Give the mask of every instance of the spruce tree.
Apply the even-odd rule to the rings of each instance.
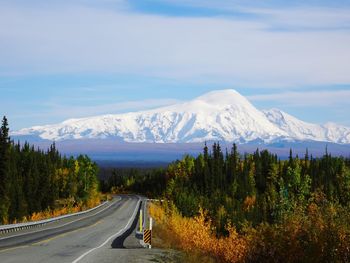
[[[0,130],[0,222],[5,223],[8,218],[8,211],[10,203],[9,200],[9,157],[10,143],[8,123],[6,116],[4,116],[2,122]]]

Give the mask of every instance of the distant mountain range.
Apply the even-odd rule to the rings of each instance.
[[[340,144],[350,144],[350,128],[330,123],[321,125],[304,122],[280,110],[276,109],[261,111],[256,108],[244,97],[234,90],[230,89],[210,92],[187,102],[145,111],[91,117],[75,119],[70,119],[58,124],[31,127],[12,132],[11,136],[17,139],[25,139],[31,141],[37,141],[44,140],[57,141],[87,139],[111,139],[120,142],[143,143],[198,143],[206,141],[216,141],[246,143],[264,143],[268,144],[281,142],[294,142],[307,141],[328,142]]]

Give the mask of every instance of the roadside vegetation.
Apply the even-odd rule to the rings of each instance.
[[[97,165],[90,160],[87,156],[80,156],[76,158],[70,157],[62,157],[57,150],[54,143],[47,151],[36,149],[27,143],[21,145],[10,140],[8,124],[6,117],[4,116],[0,130],[0,224],[23,222],[43,219],[68,213],[80,211],[95,206],[100,203],[102,197],[99,191],[99,182],[97,177],[98,169]]]
[[[323,158],[315,158],[307,153],[301,158],[293,155],[291,150],[288,160],[282,160],[265,150],[249,154],[240,155],[235,145],[228,151],[222,151],[219,144],[215,143],[210,151],[206,145],[202,153],[197,157],[186,156],[181,160],[174,162],[164,171],[148,171],[146,176],[129,174],[125,171],[119,174],[117,170],[106,184],[106,187],[144,193],[151,197],[155,197],[167,200],[162,204],[151,204],[150,212],[157,222],[163,235],[168,239],[172,239],[173,246],[193,254],[199,253],[214,258],[219,262],[350,262],[350,160],[342,157],[333,157],[326,150]]]

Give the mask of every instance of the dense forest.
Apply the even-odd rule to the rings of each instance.
[[[36,149],[27,143],[21,144],[10,141],[8,123],[4,116],[0,130],[0,223],[7,223],[17,221],[21,221],[32,214],[46,210],[52,210],[64,206],[88,206],[99,201],[98,191],[99,183],[97,177],[98,170],[97,165],[90,160],[87,156],[80,156],[76,159],[72,157],[68,158],[61,156],[53,143],[47,151]]]
[[[234,144],[231,150],[222,150],[219,143],[214,143],[211,150],[205,145],[203,152],[197,157],[187,156],[173,163],[165,171],[153,170],[143,174],[134,170],[125,171],[115,170],[114,174],[105,183],[105,187],[136,191],[155,197],[162,197],[169,201],[182,216],[193,219],[204,212],[206,221],[211,223],[210,228],[217,239],[228,237],[232,231],[232,225],[239,234],[240,242],[245,244],[245,257],[243,261],[252,262],[338,262],[347,262],[350,258],[350,167],[350,160],[342,157],[332,157],[326,148],[323,158],[315,158],[306,151],[304,157],[293,156],[291,150],[289,159],[283,160],[265,150],[241,155]],[[188,235],[178,242],[184,244],[193,237]],[[197,246],[194,241],[189,247]],[[212,249],[212,242],[206,249]],[[193,231],[193,236],[200,231]],[[201,222],[197,218],[195,222]]]
[[[167,169],[115,169],[110,177],[102,182],[104,190],[116,189],[120,191],[129,191],[141,193],[154,197],[165,197],[173,202],[184,216],[193,216],[197,214],[200,207],[210,211],[210,215],[218,224],[218,234],[224,234],[222,227],[226,225],[228,221],[233,222],[238,226],[247,221],[255,225],[263,222],[276,223],[287,213],[298,207],[303,206],[316,195],[323,196],[326,200],[344,206],[350,205],[350,160],[342,157],[332,157],[326,150],[323,158],[314,158],[308,154],[307,149],[304,158],[293,157],[291,150],[289,160],[280,160],[276,155],[264,150],[249,154],[240,155],[235,144],[233,146],[230,152],[223,153],[219,143],[214,143],[210,152],[206,145],[202,154],[195,158],[187,155],[183,159],[170,164]]]
[[[200,207],[208,210],[217,224],[218,234],[224,234],[224,227],[229,221],[235,223],[236,226],[240,226],[247,221],[255,225],[264,222],[272,223],[279,222],[285,214],[292,212],[297,208],[305,207],[311,199],[322,196],[327,201],[347,207],[350,203],[350,160],[339,157],[333,157],[326,151],[322,158],[316,159],[306,153],[303,159],[292,156],[291,150],[289,160],[283,161],[279,160],[277,156],[265,150],[242,156],[238,153],[236,145],[234,144],[231,152],[223,154],[219,144],[214,143],[212,153],[208,153],[208,148],[204,147],[204,153],[195,158],[187,156],[182,160],[169,166],[167,173],[169,179],[165,195],[174,202],[181,212],[187,216],[195,215]]]
[[[102,192],[126,193],[134,193],[143,194],[149,197],[159,197],[163,196],[167,183],[166,169],[164,168],[106,168],[101,167],[99,173],[100,183],[100,187]]]

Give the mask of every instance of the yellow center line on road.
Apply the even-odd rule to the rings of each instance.
[[[61,234],[44,240],[34,243],[33,243],[29,245],[18,246],[5,249],[0,249],[0,253],[2,253],[18,249],[23,248],[27,248],[33,246],[41,245],[41,244],[49,242],[61,237],[63,237],[69,234],[82,230],[93,227],[103,222],[103,220],[100,220],[98,221],[92,225],[84,227],[74,230],[64,233]]]
[[[103,220],[99,220],[99,221],[92,225],[85,227],[70,231],[53,237],[48,239],[44,240],[31,244],[32,246],[41,245],[41,244],[49,242],[58,238],[63,237],[67,235],[78,231],[83,230],[87,228],[93,227],[103,222]],[[121,205],[120,209],[127,205],[127,203],[126,202]]]
[[[74,230],[67,232],[61,234],[44,240],[31,244],[33,246],[39,245],[45,243],[47,243],[54,240],[65,236],[69,234],[73,233],[89,228],[93,227],[103,222],[103,220],[99,220],[99,221],[95,223],[92,225],[84,227]]]
[[[17,249],[21,248],[25,248],[30,246],[28,245],[24,245],[22,246],[15,247],[4,249],[0,249],[0,253],[6,252]]]
[[[126,205],[127,207],[127,202],[124,202],[119,209],[123,209]]]
[[[33,246],[37,246],[41,244],[49,242],[56,239],[67,235],[78,231],[83,230],[87,228],[94,227],[104,221],[102,220],[100,220],[98,221],[92,225],[67,232],[38,242],[27,245],[17,246],[9,248],[3,249],[0,248],[0,253],[2,253],[18,249],[23,248],[27,248]],[[123,209],[126,205],[127,207],[127,202],[124,202],[119,208],[119,209]],[[111,205],[109,207],[113,205],[111,203]]]
[[[101,244],[100,245],[90,249],[73,261],[72,262],[72,263],[76,263],[94,251],[99,249],[106,245],[109,242],[114,238],[118,237],[120,235],[126,231],[131,226],[132,222],[135,218],[139,207],[140,207],[141,201],[141,199],[138,195],[138,201],[135,208],[133,213],[129,220],[124,228],[120,229],[117,233],[115,233],[109,237]]]

